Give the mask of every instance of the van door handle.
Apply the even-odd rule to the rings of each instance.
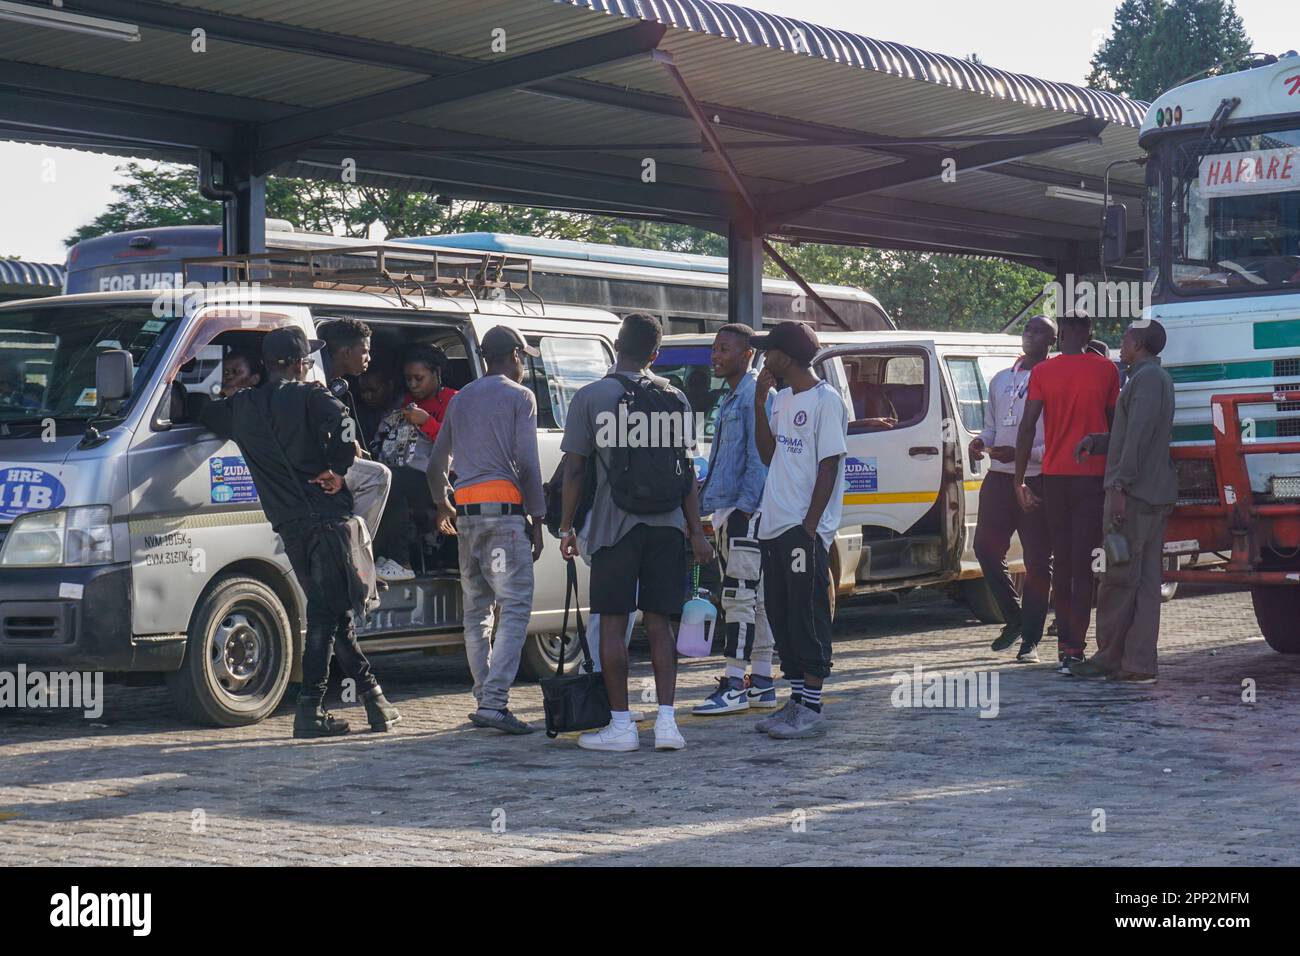
[[[919,446],[909,448],[909,455],[913,457],[918,457],[930,455],[939,455],[939,448],[931,446]]]

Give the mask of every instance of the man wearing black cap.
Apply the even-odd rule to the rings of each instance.
[[[781,322],[768,334],[753,337],[752,347],[764,351],[764,363],[754,395],[755,443],[768,472],[761,504],[762,569],[767,614],[785,678],[791,683],[792,696],[781,711],[755,725],[777,740],[818,736],[827,730],[822,710],[822,686],[832,667],[829,550],[839,526],[843,504],[844,462],[849,411],[841,393],[814,373],[811,366],[820,344],[812,328],[797,322]],[[776,394],[769,417],[766,398],[779,377],[787,386]]]
[[[323,342],[308,338],[299,327],[287,326],[265,334],[262,351],[269,377],[267,387],[243,390],[230,397],[206,404],[199,413],[200,420],[217,435],[237,443],[252,476],[264,512],[281,541],[307,600],[307,632],[302,664],[303,680],[294,727],[295,738],[335,736],[349,732],[349,724],[322,710],[331,656],[336,652],[345,675],[354,680],[373,731],[387,730],[401,717],[384,696],[355,637],[352,611],[336,612],[332,604],[339,594],[349,593],[344,569],[324,544],[322,531],[328,523],[351,516],[354,502],[343,478],[355,459],[355,446],[344,438],[344,407],[321,386],[304,381]]]
[[[524,356],[540,356],[514,329],[498,325],[484,334],[480,346],[487,373],[456,393],[450,402],[436,440],[427,474],[443,532],[457,534],[465,640],[478,708],[468,717],[474,725],[522,735],[534,730],[508,710],[508,695],[519,665],[531,614],[534,583],[533,564],[542,555],[545,508],[536,437],[536,400],[532,391],[519,384],[524,378]],[[449,459],[456,471],[454,507],[447,499]]]

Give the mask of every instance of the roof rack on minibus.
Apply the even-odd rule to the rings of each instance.
[[[497,290],[514,296],[525,310],[524,292],[535,299],[544,315],[546,303],[533,288],[533,259],[528,256],[499,252],[376,244],[338,248],[277,248],[266,252],[186,258],[181,261],[184,283],[190,284],[192,268],[224,268],[232,281],[288,287],[394,294],[404,306],[415,308],[426,304],[428,295],[469,295],[477,305],[480,294]],[[419,293],[420,303],[411,300],[412,293]]]

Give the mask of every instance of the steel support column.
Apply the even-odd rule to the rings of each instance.
[[[763,323],[763,293],[762,288],[764,253],[764,236],[761,228],[751,217],[729,221],[728,234],[728,321],[761,330]]]

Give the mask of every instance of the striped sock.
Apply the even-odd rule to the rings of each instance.
[[[822,709],[822,687],[813,688],[811,687],[804,687],[802,691],[802,704],[812,710],[816,712],[820,713]]]
[[[802,679],[794,680],[790,680],[791,690],[791,698],[795,703],[799,703],[802,699],[804,691],[804,682]]]

